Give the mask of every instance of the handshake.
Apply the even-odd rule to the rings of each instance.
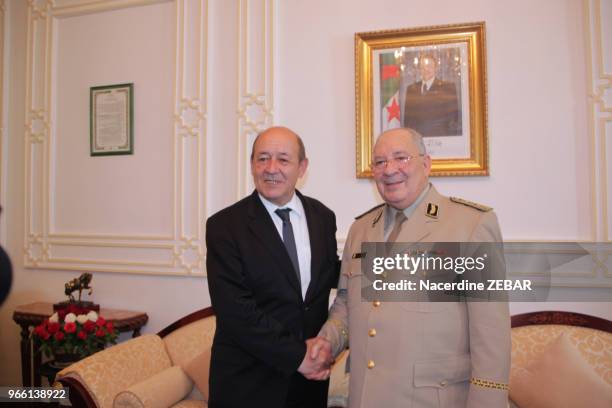
[[[306,341],[307,350],[303,360],[298,370],[304,377],[310,380],[324,380],[329,379],[331,367],[334,361],[331,351],[331,343],[326,339],[322,337],[314,337]]]

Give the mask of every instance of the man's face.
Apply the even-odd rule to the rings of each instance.
[[[413,142],[409,133],[403,129],[389,131],[380,136],[374,148],[373,157],[374,161],[387,160],[387,166],[379,170],[374,170],[374,178],[379,192],[386,203],[397,209],[404,209],[411,206],[427,185],[431,166],[431,159],[428,155],[420,157],[418,148]],[[403,165],[392,159],[399,158],[405,158],[409,156],[413,158]]]
[[[435,75],[436,67],[436,63],[434,59],[430,57],[426,56],[420,59],[419,64],[420,71],[422,80],[427,81],[431,80]]]
[[[308,164],[308,159],[299,161],[299,148],[296,136],[287,129],[283,128],[273,128],[268,130],[259,137],[253,149],[253,157],[251,161],[251,169],[255,186],[257,190],[263,197],[279,206],[286,204],[293,196],[297,180],[304,175]]]

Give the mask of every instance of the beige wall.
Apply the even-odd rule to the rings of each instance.
[[[344,239],[353,218],[380,200],[369,181],[355,179],[354,69],[353,40],[354,32],[476,21],[487,21],[488,105],[491,176],[476,178],[437,178],[432,181],[444,194],[461,196],[493,206],[498,213],[505,238],[517,240],[610,240],[608,159],[611,155],[610,120],[593,94],[604,73],[610,71],[610,45],[599,42],[598,20],[612,22],[610,1],[547,0],[506,3],[474,0],[456,1],[280,0],[189,0],[187,18],[176,18],[176,1],[135,6],[144,2],[125,0],[126,9],[110,11],[90,10],[57,19],[56,42],[43,45],[40,56],[50,45],[57,72],[42,79],[50,83],[53,97],[50,101],[55,150],[33,149],[30,163],[24,159],[30,142],[25,133],[28,74],[27,1],[6,2],[4,108],[0,157],[0,196],[5,209],[0,224],[0,239],[14,262],[14,286],[10,296],[0,310],[0,385],[19,384],[18,328],[10,319],[14,306],[39,300],[58,301],[63,295],[63,284],[85,268],[116,271],[94,273],[94,300],[107,307],[147,311],[151,319],[144,332],[155,332],[189,312],[210,304],[204,271],[178,262],[173,267],[131,266],[130,262],[167,261],[184,243],[181,235],[194,236],[201,251],[202,220],[250,191],[247,156],[254,131],[273,123],[285,124],[303,135],[311,165],[301,190],[322,200],[337,213],[339,242]],[[110,158],[89,158],[87,87],[116,82],[136,83],[135,155]],[[25,220],[44,230],[45,221],[36,217],[46,213],[55,232],[77,234],[50,251],[75,262],[42,262],[45,267],[25,267],[24,247],[30,245]],[[177,136],[175,114],[177,92],[203,102],[196,139]],[[611,318],[608,304],[542,305],[513,305],[513,311],[555,308],[578,310]],[[187,32],[184,55],[178,52],[177,32]],[[47,174],[51,173],[48,194],[38,195]],[[127,35],[130,39],[118,49],[118,60],[112,60],[114,47]],[[34,185],[33,206],[26,202],[26,188]],[[59,7],[77,2],[57,1]],[[124,273],[141,269],[148,274]],[[154,241],[157,234],[171,238]],[[200,4],[204,20],[198,20]],[[162,242],[166,249],[151,245]]]

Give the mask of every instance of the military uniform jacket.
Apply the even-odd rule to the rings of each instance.
[[[349,408],[472,407],[492,408],[507,406],[507,386],[509,373],[511,344],[508,303],[496,302],[361,302],[361,259],[352,255],[361,253],[361,242],[384,242],[385,206],[380,206],[355,221],[350,229],[344,249],[338,293],[330,312],[330,316],[320,333],[332,342],[335,355],[350,344]],[[496,216],[490,209],[469,202],[459,203],[440,195],[432,186],[409,219],[404,222],[397,242],[495,242],[502,240]]]

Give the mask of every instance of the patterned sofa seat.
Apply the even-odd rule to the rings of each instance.
[[[556,394],[557,400],[562,399],[564,393],[571,398],[580,393],[589,393],[582,386],[575,383],[571,376],[577,376],[576,380],[581,381],[590,376],[599,387],[600,393],[593,393],[591,402],[583,395],[578,406],[612,406],[612,321],[579,313],[552,311],[543,311],[512,316],[512,361],[510,377],[510,390],[511,398],[527,402],[522,406],[561,406],[553,402],[546,394]],[[544,371],[536,371],[533,367],[543,360],[547,353],[552,353],[553,349],[557,352],[548,356],[550,360],[557,360],[559,369],[547,378],[533,378]],[[564,353],[560,347],[554,348],[561,340],[572,353]],[[510,407],[520,407],[517,402],[510,400]],[[566,398],[563,406],[573,405]],[[555,363],[548,362],[548,367],[555,367]],[[571,361],[574,363],[571,368],[567,368]],[[520,395],[531,391],[532,395]]]
[[[215,327],[215,315],[210,307],[193,313],[172,324],[157,334],[144,335],[106,349],[67,367],[58,373],[56,381],[70,389],[70,399],[73,407],[119,408],[138,407],[207,408],[206,398],[198,390],[182,368],[191,361],[211,348]]]

